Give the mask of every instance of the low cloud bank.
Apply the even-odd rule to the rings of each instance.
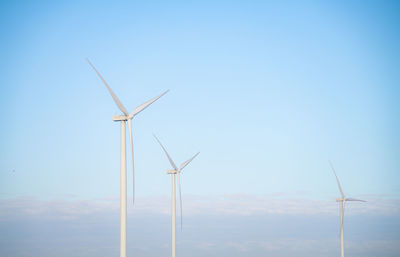
[[[183,200],[183,230],[177,229],[177,249],[179,256],[200,257],[204,256],[215,257],[273,256],[277,257],[296,256],[301,257],[305,256],[333,257],[339,255],[339,221],[337,204],[333,201],[287,198],[280,196],[256,196],[240,194],[209,197],[199,196],[185,196]],[[0,256],[29,257],[71,256],[78,257],[86,257],[119,256],[119,200],[117,196],[104,199],[90,200],[42,200],[27,198],[0,200]],[[382,199],[369,197],[368,203],[356,203],[346,206],[345,231],[346,254],[356,257],[397,257],[400,250],[400,222],[399,199]],[[170,254],[170,200],[166,197],[137,198],[135,208],[130,205],[128,209],[128,255],[154,257]]]
[[[185,216],[200,215],[236,215],[243,216],[277,214],[300,215],[338,215],[338,204],[333,200],[317,200],[297,198],[285,198],[277,196],[263,196],[240,194],[234,195],[206,196],[195,196],[191,195],[183,197],[183,208]],[[73,219],[81,216],[99,213],[114,215],[119,213],[119,197],[113,197],[91,200],[41,200],[27,197],[23,198],[6,199],[0,200],[0,219],[6,220],[13,219],[24,216],[35,217],[45,217],[49,219]],[[365,214],[370,214],[384,216],[392,216],[400,214],[400,199],[392,199],[370,198],[367,203],[355,202],[350,202],[346,204],[346,216]],[[169,215],[170,211],[170,198],[166,197],[148,197],[137,199],[133,209],[132,202],[128,200],[128,214],[145,215]]]

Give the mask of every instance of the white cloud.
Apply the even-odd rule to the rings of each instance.
[[[183,210],[185,216],[198,215],[237,215],[241,216],[260,215],[278,214],[299,215],[317,215],[321,214],[330,215],[338,215],[338,204],[332,200],[316,200],[301,198],[287,198],[275,195],[271,196],[267,196],[240,194],[233,195],[205,196],[197,196],[191,195],[183,197]],[[90,200],[42,200],[26,197],[28,198],[19,198],[0,200],[0,219],[9,219],[21,215],[28,215],[31,217],[39,216],[41,217],[45,216],[50,219],[73,219],[82,215],[92,215],[96,213],[108,213],[119,214],[119,201],[118,197],[110,197],[102,199]],[[367,202],[363,203],[357,202],[351,202],[346,205],[346,216],[363,214],[384,215],[392,216],[400,214],[400,199],[388,199],[370,198]],[[147,197],[137,199],[133,209],[131,201],[128,201],[128,214],[131,215],[135,214],[139,215],[154,214],[169,215],[170,211],[170,199],[167,197]]]
[[[318,200],[286,198],[282,195],[266,196],[241,195],[223,195],[211,197],[186,195],[184,199],[184,231],[178,230],[178,249],[182,255],[188,255],[193,257],[208,256],[261,256],[270,255],[282,257],[291,256],[309,256],[332,257],[338,254],[338,210],[335,202]],[[84,257],[118,255],[119,221],[119,197],[110,197],[106,199],[86,200],[42,200],[27,198],[0,200],[0,256],[69,256]],[[399,213],[399,199],[375,199],[368,202],[349,206],[346,215],[355,217],[346,220],[346,251],[357,257],[394,256],[399,252],[400,238],[397,228]],[[168,254],[170,241],[170,200],[166,197],[148,197],[137,199],[135,209],[129,201],[128,233],[129,251],[139,257],[143,256],[152,257]]]

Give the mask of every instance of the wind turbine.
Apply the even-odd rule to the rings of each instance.
[[[126,226],[127,206],[127,202],[126,161],[126,121],[128,121],[128,126],[130,142],[131,150],[133,182],[133,203],[134,201],[135,188],[134,171],[133,144],[132,133],[132,118],[142,111],[169,91],[169,89],[160,95],[142,104],[137,107],[130,113],[126,109],[97,70],[88,59],[86,59],[89,64],[94,70],[102,81],[111,95],[118,108],[122,111],[123,115],[117,115],[113,116],[113,121],[120,122],[121,124],[121,146],[120,169],[120,257],[126,257]]]
[[[172,240],[171,245],[172,257],[175,257],[176,253],[176,207],[175,180],[175,175],[177,175],[177,180],[179,191],[180,208],[181,226],[181,230],[182,228],[182,202],[181,193],[180,174],[183,168],[189,164],[200,152],[197,153],[192,157],[186,161],[181,164],[179,168],[177,167],[169,155],[165,148],[161,143],[157,137],[153,134],[153,135],[160,145],[165,153],[170,163],[173,168],[173,170],[167,170],[167,174],[171,174],[172,182],[172,189],[171,194],[172,202],[171,206],[172,212],[171,220],[172,224]]]
[[[336,174],[335,170],[331,162],[329,160],[329,163],[336,178],[336,179],[340,193],[341,193],[341,198],[337,198],[336,201],[340,203],[340,229],[341,249],[341,257],[344,257],[344,245],[343,226],[344,210],[345,206],[345,202],[350,201],[355,201],[366,202],[366,201],[358,199],[353,198],[349,198],[345,197],[338,178]]]

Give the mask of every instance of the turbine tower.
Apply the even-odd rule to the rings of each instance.
[[[126,120],[128,123],[129,136],[130,140],[131,151],[133,182],[133,203],[134,201],[135,191],[134,168],[133,148],[132,129],[132,120],[134,116],[135,116],[154,102],[169,91],[169,89],[160,95],[142,104],[137,107],[130,113],[126,109],[97,70],[88,59],[86,59],[89,64],[94,70],[102,81],[111,95],[118,108],[122,111],[123,115],[119,115],[113,116],[113,121],[120,122],[121,124],[121,141],[120,174],[120,257],[126,257],[126,227],[127,205],[127,201],[126,162]]]
[[[344,213],[345,203],[348,201],[355,201],[366,202],[366,201],[358,199],[353,198],[349,198],[345,197],[338,178],[336,174],[335,170],[331,162],[329,160],[329,163],[336,178],[337,183],[339,190],[341,194],[341,198],[337,198],[336,201],[339,202],[340,206],[340,230],[341,250],[341,257],[344,257],[344,242],[343,227],[343,223]]]
[[[170,163],[173,168],[173,170],[167,170],[167,174],[171,174],[172,184],[172,188],[171,195],[172,201],[171,205],[172,213],[171,217],[172,229],[172,236],[171,247],[172,257],[176,257],[176,204],[175,183],[175,175],[177,175],[177,180],[179,191],[180,208],[181,226],[181,230],[182,228],[182,202],[181,193],[180,174],[183,168],[189,164],[200,152],[197,153],[192,157],[186,161],[181,164],[179,168],[177,167],[171,158],[166,150],[157,137],[153,134],[153,135],[158,142],[165,153]]]

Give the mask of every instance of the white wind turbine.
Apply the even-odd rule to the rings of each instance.
[[[170,163],[173,168],[173,170],[167,170],[167,174],[171,174],[172,176],[172,189],[171,194],[172,202],[171,206],[172,212],[171,220],[172,224],[172,238],[171,245],[172,257],[175,257],[176,253],[176,203],[175,182],[175,173],[177,176],[177,180],[179,191],[180,207],[181,227],[182,229],[182,202],[181,193],[180,174],[183,168],[189,164],[200,152],[197,153],[192,157],[186,161],[181,164],[179,168],[177,167],[171,158],[166,150],[157,137],[153,134],[153,135],[160,145],[165,153]]]
[[[117,97],[97,70],[88,59],[86,59],[89,64],[94,70],[100,78],[108,90],[119,109],[122,111],[123,115],[117,115],[113,116],[113,120],[116,121],[121,122],[121,142],[120,175],[120,257],[126,257],[126,227],[127,205],[127,193],[126,186],[127,188],[126,175],[126,121],[128,121],[128,126],[130,142],[131,150],[133,182],[133,202],[134,200],[135,187],[134,174],[134,165],[133,150],[132,127],[132,120],[134,116],[135,116],[154,102],[169,91],[169,89],[160,95],[136,107],[130,114],[127,110],[122,104]]]
[[[333,171],[334,175],[335,175],[339,190],[341,194],[341,198],[337,198],[336,201],[340,203],[340,230],[341,250],[341,257],[344,257],[344,245],[343,226],[344,210],[345,206],[345,202],[350,201],[355,201],[366,202],[366,201],[358,199],[353,198],[349,198],[345,197],[338,178],[336,174],[335,170],[331,162],[329,160],[329,163]]]

